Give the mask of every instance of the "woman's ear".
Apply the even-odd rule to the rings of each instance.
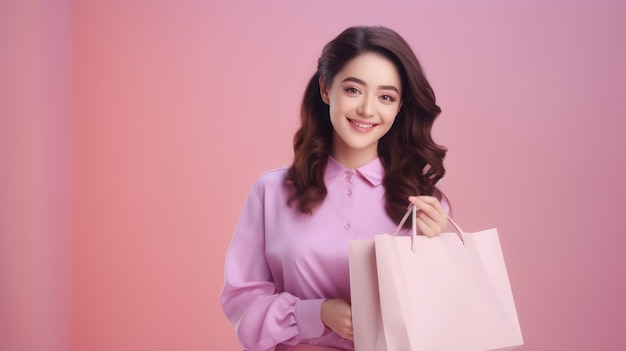
[[[330,104],[328,96],[328,91],[323,81],[322,77],[319,77],[320,95],[323,101],[328,105]]]

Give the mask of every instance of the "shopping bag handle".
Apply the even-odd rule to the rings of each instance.
[[[415,205],[410,205],[407,212],[402,219],[400,223],[392,235],[395,236],[399,233],[407,219],[412,213],[412,248],[411,246],[412,251],[415,251],[415,245],[417,234],[416,215],[417,209]],[[447,216],[448,221],[453,227],[463,246],[467,246],[465,244],[464,233],[462,229],[454,222],[450,216]]]

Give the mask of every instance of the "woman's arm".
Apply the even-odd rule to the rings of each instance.
[[[264,213],[263,202],[254,186],[245,204],[227,254],[225,269],[225,281],[221,301],[224,312],[235,327],[240,341],[246,350],[260,351],[271,350],[279,343],[296,344],[302,340],[321,336],[326,331],[319,314],[324,299],[302,300],[286,292],[278,292],[265,256]]]

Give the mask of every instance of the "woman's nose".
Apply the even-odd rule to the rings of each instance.
[[[372,99],[368,97],[364,97],[360,105],[357,109],[358,114],[366,117],[370,117],[374,115],[373,110],[373,99]]]

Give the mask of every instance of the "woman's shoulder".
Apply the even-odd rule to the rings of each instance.
[[[257,178],[253,185],[253,189],[258,193],[264,193],[268,191],[275,191],[280,189],[284,189],[286,185],[286,178],[288,167],[281,167],[267,171]]]
[[[281,183],[285,180],[288,169],[288,167],[284,167],[276,168],[265,172],[259,176],[255,182],[255,184],[270,184]]]

